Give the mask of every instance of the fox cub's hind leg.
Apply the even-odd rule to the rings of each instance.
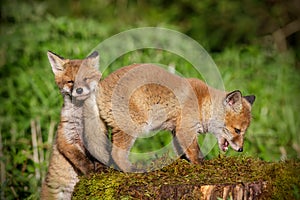
[[[129,172],[133,172],[134,169],[132,165],[129,160],[129,156],[130,150],[136,138],[122,131],[118,130],[119,131],[113,131],[113,135],[112,139],[113,139],[112,153],[112,157],[114,161],[122,171]]]
[[[54,143],[52,147],[52,152],[51,154],[49,166],[46,178],[42,185],[41,194],[40,198],[43,200],[55,199],[56,200],[67,200],[71,199],[74,187],[78,180],[77,174],[70,162],[66,159],[66,157],[59,152],[56,145],[57,145],[55,140]]]

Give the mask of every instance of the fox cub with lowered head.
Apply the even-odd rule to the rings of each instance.
[[[112,158],[121,170],[125,171],[144,170],[142,169],[135,169],[128,159],[129,152],[137,137],[158,130],[169,130],[173,136],[173,144],[175,151],[178,155],[185,155],[190,162],[198,164],[202,162],[204,156],[202,154],[199,147],[197,137],[197,133],[213,133],[217,139],[220,150],[226,151],[229,145],[235,150],[239,152],[243,151],[244,136],[246,131],[250,124],[251,118],[251,107],[255,100],[255,95],[243,96],[240,91],[226,92],[212,88],[200,80],[192,78],[183,78],[176,75],[172,74],[161,68],[151,64],[134,64],[129,66],[121,68],[108,76],[98,84],[100,88],[98,93],[97,102],[101,118],[112,128]],[[99,153],[94,157],[101,157],[101,153]]]
[[[41,199],[70,199],[75,185],[78,181],[78,175],[87,174],[104,168],[104,166],[93,158],[86,149],[83,144],[84,122],[83,118],[85,110],[89,111],[91,107],[97,106],[95,100],[96,88],[101,77],[101,73],[97,70],[98,68],[99,57],[97,52],[95,52],[85,59],[81,60],[73,60],[65,59],[51,52],[48,52],[48,58],[50,62],[52,70],[55,75],[55,81],[58,86],[63,97],[64,103],[61,112],[60,121],[55,139],[52,148],[52,152],[47,174],[41,190]],[[100,129],[105,133],[105,127],[97,127]],[[103,151],[103,155],[107,156],[106,161],[108,158],[108,154]],[[77,79],[83,81],[76,81]]]

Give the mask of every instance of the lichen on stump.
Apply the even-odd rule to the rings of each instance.
[[[255,158],[245,157],[224,157],[205,161],[202,165],[194,165],[180,159],[170,165],[159,170],[146,173],[125,173],[113,170],[104,173],[93,174],[87,177],[81,177],[79,182],[75,187],[73,199],[217,199],[221,198],[226,199],[230,198],[235,199],[300,199],[300,160],[295,160],[280,162],[266,162]]]

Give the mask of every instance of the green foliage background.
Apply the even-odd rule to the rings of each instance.
[[[51,50],[67,58],[83,58],[103,40],[113,35],[131,28],[150,26],[170,28],[186,34],[199,42],[211,55],[219,68],[227,91],[239,89],[245,94],[254,94],[258,97],[253,108],[253,122],[247,133],[244,154],[261,158],[268,161],[277,161],[283,159],[300,157],[300,139],[299,135],[300,121],[299,112],[300,108],[299,93],[300,89],[299,62],[299,32],[288,38],[289,50],[284,53],[278,53],[273,43],[265,39],[278,27],[283,26],[288,19],[292,20],[296,18],[293,11],[283,9],[281,1],[277,4],[270,1],[246,0],[242,2],[225,0],[221,1],[213,0],[194,1],[190,0],[169,1],[160,0],[142,1],[110,0],[106,1],[98,0],[87,1],[71,0],[64,1],[12,0],[3,0],[1,4],[0,39],[0,123],[1,199],[37,199],[41,183],[46,172],[53,133],[59,120],[59,115],[62,104],[62,98],[54,82],[54,78],[46,56],[47,50]],[[165,52],[148,50],[129,53],[114,62],[108,71],[103,72],[105,76],[115,69],[136,62],[153,62],[176,66],[179,72],[187,77],[200,76],[195,74],[189,63],[175,55],[171,55]],[[132,151],[142,151],[149,149],[156,149],[170,140],[168,134],[161,134],[154,138],[139,140]],[[37,134],[38,161],[34,161],[33,133]],[[208,159],[218,156],[220,150],[216,147],[208,154]],[[231,149],[226,155],[238,155]]]

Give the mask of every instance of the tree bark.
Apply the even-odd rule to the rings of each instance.
[[[221,199],[225,200],[229,199],[234,200],[248,200],[259,199],[262,195],[267,186],[267,182],[263,181],[248,183],[226,184],[204,185],[194,185],[190,184],[182,185],[184,184],[174,185],[164,185],[160,187],[156,188],[157,199],[185,199],[192,200],[190,199],[213,200],[217,200]],[[130,196],[137,199],[152,199],[151,196],[146,196],[148,195],[144,192],[147,191],[147,186],[131,186],[130,189]]]

